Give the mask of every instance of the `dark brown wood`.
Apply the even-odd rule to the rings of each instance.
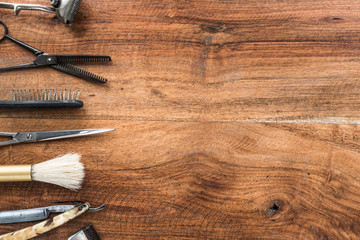
[[[81,89],[85,108],[78,110],[0,111],[0,130],[12,132],[23,131],[88,128],[117,128],[116,132],[82,138],[9,146],[0,148],[0,164],[37,163],[68,152],[82,153],[86,171],[86,178],[82,189],[77,193],[42,183],[8,183],[0,185],[0,210],[39,207],[58,201],[83,200],[98,205],[104,203],[108,206],[101,212],[89,213],[38,239],[64,239],[91,222],[103,239],[360,239],[360,162],[359,125],[360,109],[359,32],[360,6],[357,0],[339,1],[334,0],[302,1],[285,0],[223,1],[202,0],[186,1],[165,0],[161,1],[98,1],[84,0],[72,27],[67,27],[47,13],[21,12],[19,16],[13,16],[10,10],[0,9],[0,19],[8,25],[10,35],[49,53],[58,54],[107,54],[113,58],[112,64],[86,65],[87,70],[109,78],[109,84],[103,86],[84,81],[49,68],[4,72],[0,74],[0,98],[8,100],[10,89]],[[5,39],[0,44],[0,66],[32,61],[33,56]],[[17,230],[30,224],[0,225],[0,234]],[[38,0],[38,4],[48,5],[47,0]],[[15,0],[11,2],[35,3],[31,1]]]

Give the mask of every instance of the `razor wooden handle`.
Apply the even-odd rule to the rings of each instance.
[[[30,227],[22,229],[18,231],[6,234],[0,236],[0,240],[20,240],[18,239],[24,240],[33,238],[47,232],[60,226],[79,216],[88,210],[90,206],[88,203],[84,203],[72,209],[54,217],[55,218],[49,219],[47,220]]]

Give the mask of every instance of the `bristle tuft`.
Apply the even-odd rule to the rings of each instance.
[[[10,93],[10,101],[55,101],[60,100],[58,101],[73,100],[79,100],[80,94],[80,90],[76,89],[77,90],[64,89],[66,90],[50,89],[31,89],[27,90],[11,90]],[[71,94],[72,92],[77,94]]]
[[[61,186],[69,189],[75,191],[81,188],[81,186],[85,173],[83,164],[80,161],[81,155],[74,153],[68,154],[42,163],[36,164],[32,166],[32,180],[37,181],[44,182]]]

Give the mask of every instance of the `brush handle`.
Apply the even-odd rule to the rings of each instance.
[[[0,182],[11,182],[28,181],[32,181],[31,174],[31,166],[33,165],[10,165],[8,166],[0,166]]]
[[[83,102],[78,100],[50,100],[46,101],[0,101],[0,108],[15,109],[21,108],[24,109],[36,109],[43,108],[47,109],[54,108],[79,108],[83,107]]]
[[[87,202],[83,204],[79,205],[68,211],[56,216],[53,218],[39,223],[33,226],[26,228],[22,229],[18,231],[6,234],[0,236],[0,240],[20,240],[18,239],[24,240],[33,238],[47,232],[60,226],[79,216],[88,210],[90,206]]]

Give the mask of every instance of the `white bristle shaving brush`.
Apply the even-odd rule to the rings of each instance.
[[[8,182],[31,181],[35,181],[44,182],[61,186],[69,189],[75,191],[81,188],[81,186],[85,173],[83,164],[80,161],[81,156],[75,153],[71,153],[63,156],[52,159],[42,163],[31,165],[20,165],[0,166],[0,182]]]

